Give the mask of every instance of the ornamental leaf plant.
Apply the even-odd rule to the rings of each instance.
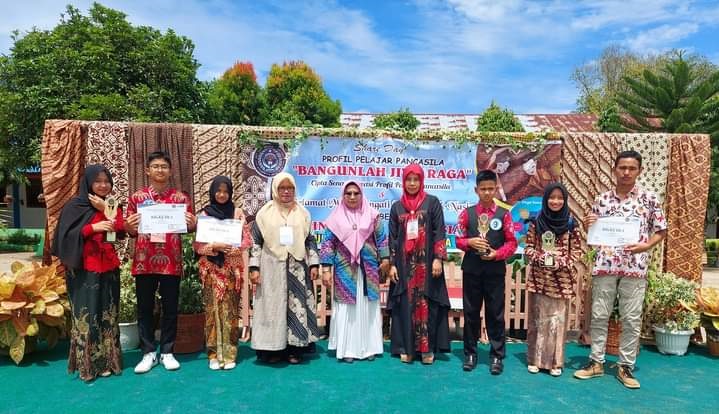
[[[19,364],[30,347],[40,339],[45,340],[49,347],[54,347],[59,337],[65,334],[70,307],[66,292],[66,284],[63,275],[57,273],[57,265],[43,266],[36,263],[26,264],[15,262],[11,266],[11,274],[0,273],[0,351],[6,351],[15,363]]]

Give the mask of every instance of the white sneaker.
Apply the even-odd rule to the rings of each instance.
[[[210,359],[209,364],[209,369],[212,370],[219,370],[221,367],[219,361],[216,359]]]
[[[177,361],[172,353],[169,353],[165,354],[161,354],[160,359],[161,362],[165,368],[165,369],[170,371],[179,369],[180,365],[178,361]]]
[[[134,371],[137,374],[141,374],[149,372],[154,366],[158,364],[155,352],[149,352],[144,354],[142,360],[135,366]]]
[[[229,362],[225,364],[223,368],[225,370],[231,370],[235,368],[236,367],[236,363],[234,362]]]

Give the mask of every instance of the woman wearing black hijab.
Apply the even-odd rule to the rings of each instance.
[[[573,286],[576,276],[573,266],[581,255],[579,233],[569,213],[568,192],[561,183],[553,183],[546,186],[542,202],[542,208],[534,223],[530,224],[524,253],[529,266],[527,281],[527,288],[529,292],[529,306],[527,339],[528,347],[527,357],[528,371],[536,374],[541,369],[547,369],[552,376],[560,376],[564,363],[564,350],[569,301],[573,294]]]
[[[237,346],[240,334],[239,325],[240,296],[242,290],[243,252],[251,246],[252,241],[249,228],[242,212],[232,201],[233,187],[230,178],[223,176],[217,176],[212,181],[209,192],[210,204],[202,209],[201,216],[208,216],[221,220],[233,219],[242,221],[242,243],[238,246],[215,242],[209,243],[195,242],[194,247],[199,257],[199,270],[203,288],[203,297],[206,319],[205,335],[210,370],[230,370],[236,366]]]
[[[122,212],[118,207],[115,219],[111,220],[106,217],[106,198],[113,189],[112,177],[108,169],[101,165],[91,165],[86,167],[83,179],[80,184],[79,194],[63,207],[53,241],[52,252],[66,268],[66,283],[73,319],[70,341],[68,368],[69,373],[79,372],[79,377],[85,381],[92,381],[98,376],[120,375],[122,368],[122,357],[119,338],[118,314],[120,290],[119,271],[120,262],[112,243],[106,242],[106,233],[117,232],[122,236],[124,226]]]

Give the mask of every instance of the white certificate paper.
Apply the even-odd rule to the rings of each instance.
[[[138,232],[142,234],[182,233],[187,233],[187,227],[185,218],[186,204],[155,204],[147,206],[138,206],[138,211],[140,214],[140,222]]]
[[[629,217],[610,216],[608,217],[600,217],[589,229],[587,237],[587,244],[591,245],[615,247],[639,242],[640,236],[640,227],[641,223],[639,218]]]
[[[198,216],[196,235],[196,241],[204,243],[209,243],[214,242],[219,243],[223,243],[239,247],[242,243],[243,221],[231,219],[220,220],[210,216]]]

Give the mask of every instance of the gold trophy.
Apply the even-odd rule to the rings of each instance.
[[[104,214],[106,218],[114,223],[116,218],[117,214],[118,203],[114,197],[108,196],[105,200],[105,207]],[[112,243],[116,242],[116,231],[110,231],[105,233],[105,241]]]
[[[481,214],[478,218],[478,227],[477,229],[481,238],[487,241],[487,235],[490,229],[490,225],[489,224],[490,220],[488,214]],[[487,249],[478,251],[481,257],[488,254]]]
[[[555,261],[554,252],[556,252],[556,237],[554,233],[550,231],[547,231],[542,234],[542,250],[547,253],[544,257],[542,265],[546,267],[555,267]]]

